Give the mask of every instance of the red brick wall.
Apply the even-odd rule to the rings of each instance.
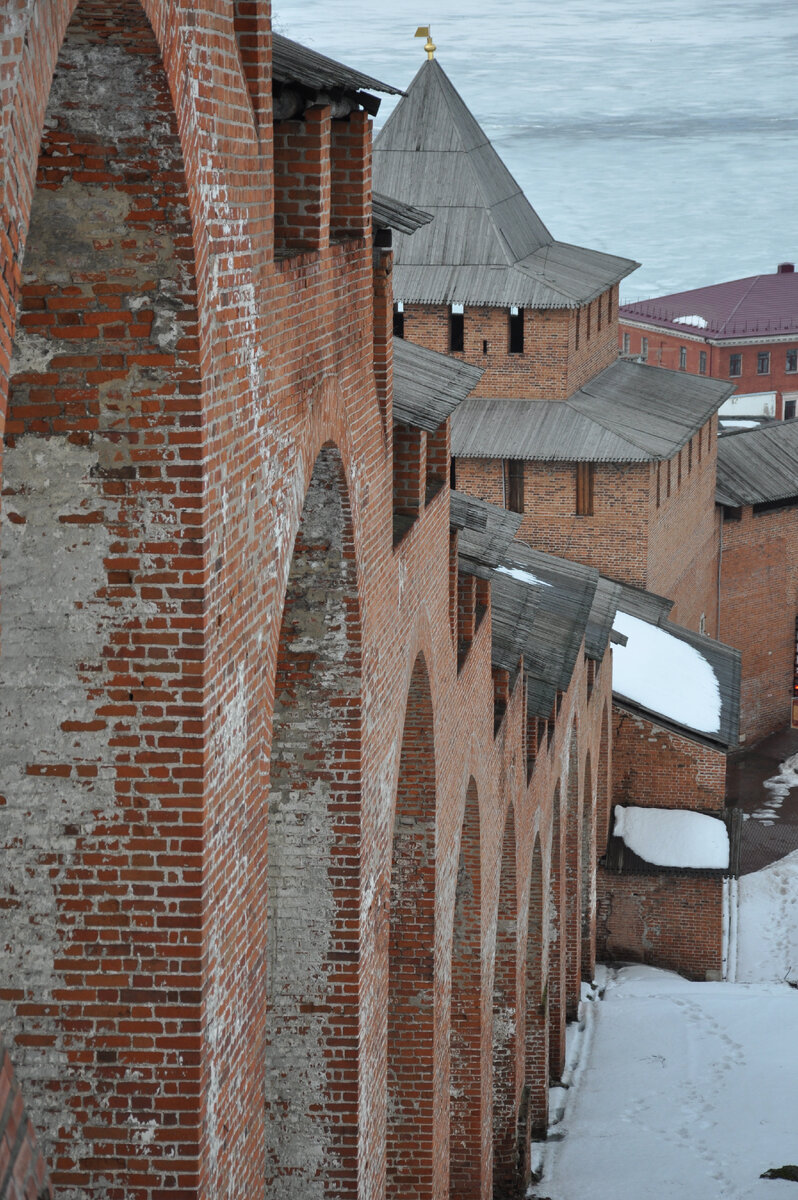
[[[798,554],[796,550],[798,527],[798,509],[789,507],[755,514],[749,505],[741,509],[740,520],[724,520],[722,527],[723,549],[721,581],[720,639],[741,650],[741,741],[753,742],[789,723],[794,667],[795,641],[795,619],[798,612]]]
[[[714,748],[662,727],[645,718],[613,705],[613,784],[612,799],[614,804],[720,811],[724,808],[726,757],[722,750]]]
[[[599,895],[598,912],[597,952],[601,958],[637,961],[677,972],[696,980],[717,980],[722,977],[723,959],[723,934],[722,919],[724,882],[723,878],[673,875],[618,875],[599,866],[597,882]]]
[[[52,1194],[47,1169],[19,1088],[9,1054],[0,1041],[0,1183],[4,1200],[51,1200]]]
[[[641,351],[641,338],[648,337],[648,362],[673,369],[680,369],[680,348],[686,348],[686,369],[689,373],[700,374],[700,352],[705,351],[707,358],[706,375],[733,382],[740,394],[777,391],[777,418],[783,418],[782,392],[798,392],[798,373],[786,371],[786,353],[788,349],[798,349],[798,337],[788,341],[771,342],[765,337],[755,344],[731,343],[712,345],[702,340],[684,337],[654,328],[645,329],[620,321],[618,328],[618,347],[623,348],[623,334],[628,333],[630,340],[629,354],[638,355]],[[742,355],[742,374],[732,377],[729,372],[729,357],[736,353]],[[757,357],[760,352],[770,352],[770,372],[760,375],[757,370]]]
[[[14,36],[4,41],[4,205],[0,220],[0,396],[5,421],[2,594],[3,712],[19,737],[3,740],[3,845],[5,922],[0,1004],[19,1081],[58,1189],[135,1200],[257,1193],[304,1200],[311,1182],[333,1179],[336,1196],[382,1197],[386,1182],[391,874],[407,858],[395,840],[397,805],[412,821],[415,774],[435,808],[435,906],[414,909],[425,939],[411,965],[427,1004],[426,1059],[411,1081],[432,1124],[421,1187],[446,1196],[453,1166],[462,1197],[491,1195],[493,1139],[508,1146],[522,1123],[546,1120],[541,1028],[563,1029],[565,992],[547,988],[550,917],[563,981],[574,954],[565,892],[551,912],[552,806],[559,784],[561,842],[584,841],[565,796],[585,794],[586,761],[612,769],[606,738],[611,673],[603,667],[589,697],[583,658],[529,772],[522,675],[495,729],[488,593],[459,656],[451,620],[455,585],[446,486],[420,505],[415,523],[394,550],[391,442],[375,387],[371,309],[375,287],[370,239],[356,236],[370,187],[367,164],[341,172],[347,140],[363,137],[367,121],[329,130],[330,205],[347,237],[274,257],[272,142],[268,95],[268,10],[185,0],[82,4],[51,93],[50,82],[73,5],[32,0],[15,8]],[[492,1011],[503,841],[510,805],[514,814],[516,907],[515,934],[516,1030],[503,1053],[517,1068],[503,1120],[494,1123]],[[403,767],[401,750],[414,668],[422,654],[428,678],[423,751]],[[460,1154],[451,1085],[465,1063],[470,1090],[464,1155]],[[294,1160],[286,1146],[292,1130],[311,1131]],[[446,434],[431,447],[435,476]],[[298,1070],[292,1030],[306,1054]],[[459,957],[465,928],[471,956]]]
[[[671,620],[698,632],[702,613],[705,619],[705,633],[716,637],[717,612],[718,524],[714,501],[716,478],[717,436],[717,418],[713,417],[673,459],[652,466],[652,487],[650,492],[647,579],[648,589],[674,600]]]
[[[565,399],[617,357],[616,319],[607,322],[609,295],[609,291],[579,311],[579,343],[577,347],[577,311],[568,309],[524,310],[524,349],[522,353],[509,353],[509,309],[466,306],[464,316],[464,352],[453,355],[482,368],[485,373],[473,394],[479,396],[509,398]],[[404,309],[404,335],[406,339],[442,353],[449,353],[449,310],[447,306],[405,304]],[[617,315],[617,286],[612,289],[612,312]],[[602,312],[601,330],[597,327],[599,304]],[[590,310],[590,334],[588,338],[588,306]]]

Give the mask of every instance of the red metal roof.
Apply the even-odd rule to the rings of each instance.
[[[783,335],[798,331],[798,273],[787,268],[793,264],[782,264],[775,273],[750,277],[624,305],[619,308],[619,318],[653,324],[674,332],[690,333],[714,339],[735,339],[752,336]],[[691,323],[676,318],[698,317],[702,320]]]

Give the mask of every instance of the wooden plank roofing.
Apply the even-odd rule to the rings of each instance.
[[[410,235],[433,219],[432,214],[405,203],[379,193],[374,192],[372,196],[372,211],[373,223],[376,228],[391,229]]]
[[[618,359],[565,401],[469,398],[458,410],[452,426],[452,454],[460,458],[511,458],[544,461],[639,462],[669,460],[707,422],[733,390],[733,385],[709,378]]]
[[[541,308],[571,308],[587,303],[635,269],[637,262],[555,241],[436,60],[424,64],[374,143],[374,179],[379,189],[432,212],[435,220],[412,239],[397,238],[393,278],[394,296],[400,301],[436,304],[454,303]]]
[[[393,420],[434,433],[477,384],[483,373],[482,369],[439,353],[395,337],[393,341]]]
[[[450,520],[453,527],[462,531],[458,543],[459,553],[473,565],[478,564],[489,569],[498,566],[504,554],[513,541],[522,520],[521,515],[455,490],[450,490]]]
[[[720,503],[732,507],[771,502],[798,496],[798,419],[785,422],[777,422],[753,430],[724,435],[718,442],[716,500]]]
[[[370,92],[375,91],[395,95],[404,95],[401,90],[338,62],[287,38],[275,33],[273,37],[272,56],[272,72],[274,80],[280,84],[296,84],[310,91],[329,91],[333,93],[353,95],[361,91]]]

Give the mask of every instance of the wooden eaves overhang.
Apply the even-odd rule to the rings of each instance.
[[[329,58],[275,32],[272,41],[272,83],[275,120],[299,118],[308,107],[322,104],[331,106],[333,117],[341,118],[360,107],[371,115],[376,115],[381,102],[372,92],[402,96],[401,90]]]
[[[395,337],[393,341],[393,421],[416,427],[433,434],[470,393],[482,377],[483,369]]]
[[[473,516],[459,531],[458,550],[460,570],[486,580],[491,584],[492,662],[515,675],[523,657],[529,716],[549,717],[558,691],[567,691],[582,646],[600,577],[597,570],[531,549],[525,544],[502,535],[509,532],[508,517],[521,518],[485,502],[453,492],[454,523],[470,508]],[[483,528],[473,528],[484,520]]]
[[[640,363],[618,359],[566,400],[469,398],[460,408],[452,424],[452,455],[462,458],[513,458],[534,461],[651,462],[668,460],[687,444],[734,391],[734,384]]]

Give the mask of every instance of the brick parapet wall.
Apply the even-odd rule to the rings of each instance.
[[[482,891],[479,1096],[474,1194],[491,1192],[492,980],[502,842],[509,804],[515,813],[518,919],[525,931],[535,844],[549,866],[553,793],[568,769],[576,724],[578,771],[610,761],[606,743],[610,677],[604,668],[589,699],[581,657],[547,746],[525,783],[523,687],[516,683],[496,737],[489,619],[484,617],[459,672],[451,625],[451,546],[445,485],[394,550],[391,462],[372,366],[373,262],[369,238],[356,236],[273,261],[268,103],[258,88],[269,34],[262,20],[240,70],[249,12],[239,3],[224,20],[207,4],[146,1],[151,34],[131,0],[116,26],[117,9],[84,1],[78,18],[100,22],[113,44],[108,62],[124,65],[137,35],[147,42],[146,70],[160,97],[157,118],[125,127],[144,159],[168,131],[170,204],[140,204],[140,219],[113,227],[109,249],[89,241],[82,256],[102,282],[109,251],[149,297],[176,267],[160,240],[176,232],[188,270],[183,292],[166,287],[160,306],[129,304],[131,288],[119,281],[122,313],[103,351],[124,360],[134,339],[161,347],[143,380],[124,361],[106,365],[120,375],[103,431],[118,458],[98,465],[91,402],[50,413],[33,377],[48,373],[34,355],[12,407],[16,457],[76,452],[86,472],[51,474],[67,492],[42,505],[43,486],[14,498],[90,557],[91,572],[74,571],[75,593],[52,579],[45,543],[25,544],[16,559],[21,585],[13,595],[4,563],[3,619],[35,593],[58,596],[52,625],[14,626],[8,649],[32,653],[65,629],[80,628],[83,641],[60,637],[68,714],[54,750],[29,731],[43,700],[12,677],[22,732],[16,749],[40,825],[28,820],[26,845],[4,847],[26,881],[14,917],[12,974],[0,986],[21,1088],[63,1194],[188,1197],[261,1192],[267,1175],[264,1099],[275,1064],[269,1057],[269,879],[281,870],[269,846],[269,770],[278,678],[295,643],[282,614],[308,563],[303,512],[320,452],[340,459],[341,572],[332,642],[346,624],[357,695],[324,693],[342,728],[358,726],[333,745],[353,783],[325,834],[340,837],[334,860],[340,866],[349,812],[359,821],[360,853],[343,865],[336,926],[353,972],[360,1059],[355,1092],[342,1085],[340,1195],[381,1196],[385,1179],[387,934],[395,805],[408,689],[420,653],[428,672],[435,758],[436,892],[434,945],[427,947],[434,994],[432,1194],[447,1194],[451,967],[459,852],[466,794],[478,797]],[[66,236],[48,240],[29,213],[50,80],[73,4],[28,2],[11,43],[4,166],[0,371],[5,387],[20,284],[22,243],[31,272],[43,254],[62,288],[70,235],[84,206],[86,182],[67,172]],[[106,206],[134,184],[142,198],[160,176],[120,140],[107,172],[120,187],[101,188]],[[88,158],[112,127],[98,128],[94,105],[69,71],[70,119],[90,123],[81,153]],[[280,1194],[305,1195],[315,1168],[307,1159]],[[97,727],[72,729],[108,692],[113,703]],[[24,529],[5,497],[3,543]],[[309,795],[322,778],[311,753],[302,780]],[[161,404],[162,371],[181,401]],[[543,1093],[546,1068],[537,1063],[532,1083]],[[40,178],[39,201],[60,193]],[[545,932],[532,954],[547,960]],[[85,368],[62,361],[50,374]]]
[[[798,554],[796,550],[796,532],[798,528],[798,509],[791,507],[755,513],[750,505],[741,509],[739,520],[723,519],[722,528],[723,547],[721,572],[720,639],[741,650],[741,742],[752,743],[789,724],[794,670],[795,642],[795,621],[798,614]]]

